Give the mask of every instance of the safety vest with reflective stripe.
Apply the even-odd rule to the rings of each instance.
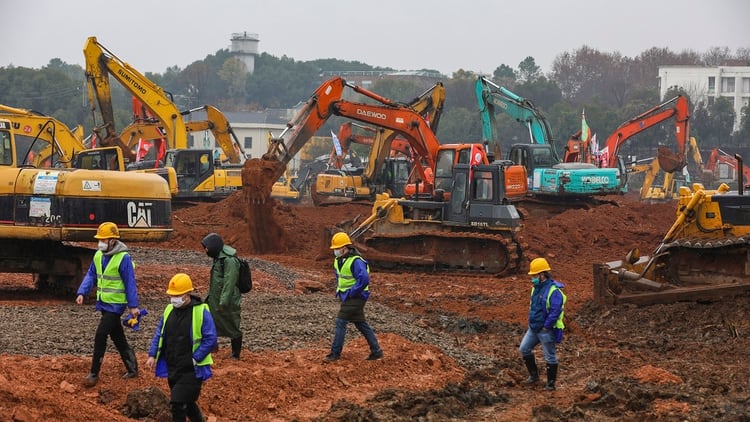
[[[562,301],[561,312],[553,327],[559,329],[564,329],[565,327],[563,319],[564,319],[564,308],[567,298],[563,291],[553,283],[552,283],[548,290],[546,301],[546,305],[545,309],[548,314],[550,307],[550,298],[555,290],[558,290],[562,296]],[[532,289],[532,298],[533,296],[533,287]]]
[[[202,331],[204,310],[208,310],[208,305],[204,303],[192,307],[192,352],[194,353],[200,345],[202,337]],[[159,339],[155,359],[158,361],[161,352],[164,334],[166,327],[166,322],[168,317],[174,308],[174,306],[170,304],[165,307],[162,322],[162,328]],[[213,361],[211,353],[208,353],[204,359],[196,363],[197,366],[212,365]]]
[[[116,304],[126,304],[127,301],[125,289],[125,285],[119,273],[119,267],[123,258],[126,253],[125,251],[119,252],[111,256],[106,268],[102,269],[103,252],[97,251],[94,256],[93,261],[95,266],[97,277],[97,300],[102,302]]]
[[[360,255],[353,255],[346,258],[340,268],[339,267],[338,259],[334,258],[334,268],[336,269],[338,278],[337,292],[343,292],[351,288],[357,283],[352,273],[351,267],[355,259],[361,259],[366,265],[367,271],[369,275],[369,265]],[[369,285],[363,290],[369,291]]]

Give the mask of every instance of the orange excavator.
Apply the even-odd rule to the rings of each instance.
[[[607,139],[598,157],[594,156],[591,152],[591,140],[581,140],[581,131],[579,130],[571,136],[566,145],[563,161],[567,163],[572,162],[595,163],[602,167],[616,168],[620,160],[618,155],[620,147],[633,136],[653,126],[671,118],[675,118],[675,130],[678,147],[677,153],[672,152],[669,148],[662,146],[658,147],[656,159],[650,164],[638,166],[640,171],[647,171],[646,181],[647,187],[641,191],[641,199],[670,199],[673,195],[669,188],[672,184],[672,174],[684,168],[686,164],[686,149],[688,145],[689,133],[689,119],[690,115],[688,101],[684,96],[677,96],[621,124]],[[655,190],[650,186],[653,179],[661,169],[667,174],[664,188]]]
[[[657,157],[660,168],[667,173],[672,173],[680,170],[687,164],[686,157],[686,151],[689,135],[689,124],[690,112],[687,98],[680,95],[669,100],[621,124],[606,140],[600,155],[600,167],[617,167],[619,158],[618,154],[621,146],[633,136],[645,130],[669,119],[674,118],[676,140],[678,148],[677,154],[669,149],[660,145]]]
[[[504,162],[489,163],[482,144],[441,145],[424,117],[407,106],[395,102],[336,77],[325,82],[316,90],[281,136],[275,139],[263,159],[249,160],[243,169],[243,181],[250,206],[260,207],[267,197],[271,186],[283,173],[286,165],[326,120],[335,115],[391,130],[408,141],[415,154],[415,182],[426,185],[429,198],[418,195],[413,198],[393,198],[387,193],[376,195],[372,214],[361,223],[352,221],[340,227],[350,232],[355,246],[367,256],[372,265],[384,268],[407,267],[429,271],[443,270],[477,274],[505,274],[518,268],[521,261],[521,248],[514,235],[521,229],[521,218],[515,206],[508,202],[509,193],[525,195],[526,175],[523,167]],[[377,105],[353,102],[341,99],[347,87],[378,102]],[[254,185],[260,189],[253,192],[246,187]],[[261,178],[268,182],[258,187]]]
[[[746,166],[742,166],[742,178],[739,177],[738,162],[733,156],[717,147],[712,150],[705,168],[711,177],[713,183],[726,183],[730,186],[738,186],[737,183],[742,183],[744,187],[750,187],[750,168]]]

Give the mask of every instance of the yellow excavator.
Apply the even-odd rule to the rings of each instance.
[[[95,128],[103,146],[120,146],[129,162],[135,162],[136,156],[134,149],[139,141],[152,141],[155,137],[166,141],[168,148],[164,157],[157,157],[165,166],[175,168],[179,188],[175,200],[190,200],[201,199],[214,200],[223,199],[242,187],[241,168],[244,152],[225,116],[216,108],[210,105],[181,112],[169,95],[160,87],[101,45],[95,37],[88,37],[83,50],[86,63],[86,76],[89,83],[89,96],[96,123],[96,103],[103,122]],[[142,121],[136,122],[119,134],[115,130],[114,115],[111,92],[110,77],[116,80],[144,106],[147,112]],[[188,149],[188,133],[210,130],[230,164],[223,164],[211,150]],[[206,111],[207,120],[186,122],[182,117],[198,111]],[[153,134],[148,139],[132,135],[140,132]]]
[[[632,249],[623,260],[604,263],[594,263],[594,299],[603,304],[614,304],[629,303],[643,305],[681,301],[709,301],[742,294],[750,290],[750,212],[750,195],[746,194],[743,184],[739,182],[737,191],[731,191],[729,186],[723,182],[716,190],[706,189],[699,183],[694,183],[691,188],[684,186],[679,189],[675,221],[650,256],[641,256],[639,248]],[[735,159],[742,175],[743,164],[742,157],[735,154]]]
[[[169,240],[172,230],[171,195],[166,181],[155,174],[67,168],[61,167],[37,168],[35,164],[41,162],[36,158],[51,147],[47,142],[36,137],[26,136],[16,140],[13,127],[14,121],[0,116],[0,273],[32,273],[38,287],[67,293],[76,288],[88,267],[94,251],[69,242],[91,242],[99,224],[108,221],[116,223],[123,241],[144,242]],[[57,131],[48,124],[41,127],[39,132]],[[19,123],[19,130],[25,127]]]
[[[655,181],[662,171],[658,157],[651,160],[648,164],[637,164],[628,168],[628,173],[633,174],[640,172],[645,172],[644,182],[640,190],[640,199],[644,201],[655,202],[671,201],[679,198],[679,188],[683,185],[687,185],[691,182],[689,172],[683,181],[675,177],[675,172],[663,172],[663,181],[661,186],[654,186]],[[695,137],[690,137],[686,146],[686,155],[691,156],[694,166],[694,171],[697,171],[698,181],[704,183],[708,180],[707,176],[711,172],[705,169],[700,151]]]
[[[79,125],[75,130],[71,130],[63,123],[53,117],[31,110],[16,108],[0,104],[0,117],[8,119],[17,142],[30,142],[32,146],[28,159],[30,164],[38,168],[74,168],[96,170],[132,171],[154,173],[165,179],[173,196],[177,193],[178,189],[175,169],[167,167],[140,169],[126,166],[122,150],[118,147],[110,147],[86,148],[83,136],[83,128]],[[35,140],[42,142],[31,142]]]

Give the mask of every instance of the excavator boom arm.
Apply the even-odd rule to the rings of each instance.
[[[475,87],[482,122],[483,134],[483,141],[496,144],[500,142],[495,131],[495,113],[501,110],[527,128],[532,143],[543,144],[548,144],[552,146],[552,151],[555,160],[559,161],[554,145],[552,131],[546,119],[539,109],[529,100],[519,96],[507,89],[497,85],[485,78],[480,76],[477,80]]]
[[[671,118],[675,118],[675,131],[678,148],[676,160],[680,162],[670,166],[661,165],[665,171],[672,172],[681,169],[685,164],[685,152],[689,131],[689,106],[687,100],[684,96],[677,96],[631,119],[619,126],[617,130],[608,137],[605,143],[605,147],[608,153],[607,162],[610,167],[617,165],[617,157],[620,146],[633,136],[653,126]]]
[[[112,76],[129,92],[136,97],[159,119],[167,134],[172,148],[183,149],[188,147],[187,135],[185,129],[182,114],[162,88],[155,84],[131,66],[120,59],[100,44],[95,37],[89,37],[84,47],[84,54],[86,62],[86,75],[100,105],[100,110],[105,124],[114,126],[114,114],[112,110],[110,87],[108,77]],[[108,136],[114,134],[108,132]]]
[[[70,167],[74,155],[85,149],[83,142],[83,129],[79,125],[75,130],[71,130],[63,123],[52,117],[28,110],[8,106],[0,104],[0,117],[12,121],[11,129],[17,139],[24,137],[35,137],[46,143],[45,147],[40,150],[32,164],[38,166],[55,164],[50,162],[43,164],[55,154],[59,156],[58,160],[63,166]]]

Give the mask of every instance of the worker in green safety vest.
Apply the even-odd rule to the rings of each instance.
[[[216,328],[209,307],[194,292],[192,280],[187,274],[179,273],[171,278],[166,292],[170,299],[170,304],[166,306],[162,317],[158,324],[150,346],[146,366],[150,369],[155,366],[155,376],[167,378],[171,394],[170,403],[173,421],[204,421],[204,417],[197,403],[203,383],[212,376],[211,366],[213,362],[211,351],[217,346],[217,337]]]
[[[528,274],[532,276],[531,281],[533,285],[531,293],[528,328],[520,344],[520,352],[530,375],[525,383],[534,384],[540,379],[533,351],[536,345],[541,344],[546,365],[547,379],[546,390],[555,390],[558,368],[558,361],[556,351],[556,343],[562,341],[563,320],[566,297],[562,290],[564,285],[553,279],[550,274],[551,270],[549,263],[545,258],[537,258],[531,261]]]
[[[107,346],[107,338],[110,337],[114,343],[126,368],[123,378],[133,378],[138,376],[138,366],[135,353],[129,345],[120,321],[121,316],[127,309],[132,318],[138,318],[140,311],[133,262],[128,252],[128,247],[119,240],[120,236],[118,226],[112,222],[101,223],[94,238],[98,240],[98,247],[91,264],[77,291],[76,304],[81,305],[91,290],[96,286],[96,299],[95,310],[102,313],[95,335],[91,369],[84,383],[85,387],[93,387],[98,383],[100,370]]]

